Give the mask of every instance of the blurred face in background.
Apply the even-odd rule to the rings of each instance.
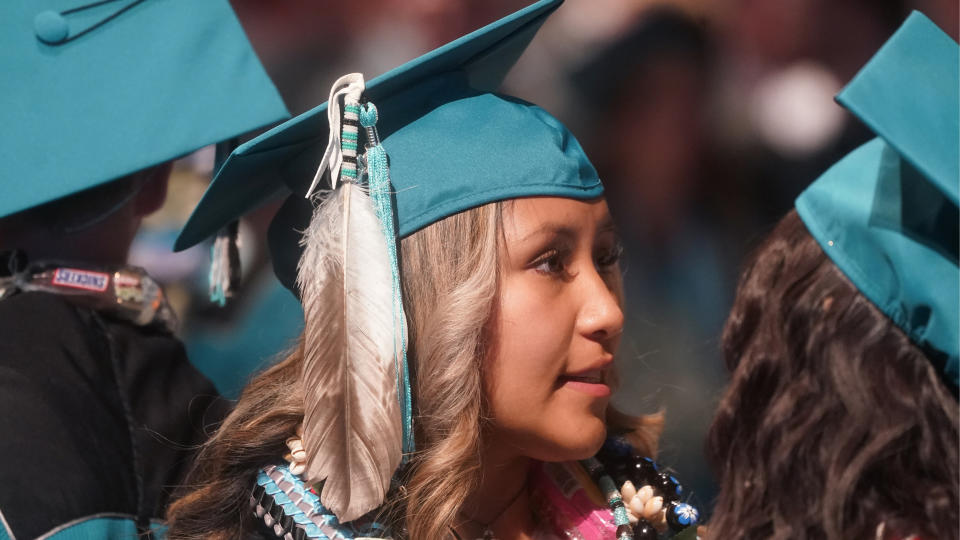
[[[611,123],[612,134],[608,139],[612,156],[606,161],[615,170],[618,192],[628,196],[621,203],[625,208],[642,209],[644,223],[655,235],[671,229],[677,220],[684,218],[696,192],[704,150],[705,76],[700,65],[681,54],[654,59],[635,74],[617,101],[617,121]]]

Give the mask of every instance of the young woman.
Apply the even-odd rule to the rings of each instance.
[[[921,14],[914,14],[837,99],[881,136],[853,152],[811,185],[747,264],[723,336],[723,350],[733,377],[710,430],[707,452],[719,474],[720,492],[709,528],[709,539],[791,538],[844,539],[945,539],[958,538],[960,498],[958,455],[958,281],[958,108],[957,45]]]
[[[560,2],[545,0],[367,83],[356,74],[335,83],[329,102],[239,148],[223,168],[181,236],[184,244],[205,235],[276,190],[278,175],[295,192],[275,220],[271,239],[278,276],[300,296],[305,312],[305,332],[298,346],[286,359],[252,380],[233,412],[202,450],[186,489],[169,513],[172,538],[235,538],[249,536],[296,538],[390,537],[395,538],[658,538],[659,531],[680,530],[696,522],[696,510],[682,502],[680,485],[652,462],[661,421],[658,416],[635,418],[618,413],[608,403],[616,380],[612,364],[623,325],[618,241],[597,174],[570,132],[541,108],[491,92],[538,27]],[[317,175],[304,157],[321,154],[306,149],[325,137],[331,141]],[[329,176],[331,192],[317,196],[304,184]],[[358,139],[368,139],[358,166]],[[319,127],[326,111],[330,134]]]

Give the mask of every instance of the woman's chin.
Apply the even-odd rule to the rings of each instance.
[[[607,432],[605,422],[595,417],[591,417],[578,422],[571,422],[565,426],[564,432],[554,440],[553,448],[542,456],[540,460],[553,462],[574,461],[593,457],[601,448],[605,440]]]
[[[586,459],[593,456],[599,451],[606,439],[607,431],[605,422],[601,420],[596,420],[595,425],[591,425],[589,430],[585,429],[581,438],[582,442],[578,450],[578,455],[573,459]]]

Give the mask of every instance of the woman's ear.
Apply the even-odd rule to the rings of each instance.
[[[173,162],[167,162],[142,172],[145,177],[142,181],[143,183],[136,196],[134,203],[134,211],[136,216],[140,217],[144,217],[153,213],[163,206],[166,198],[168,182],[172,171]]]

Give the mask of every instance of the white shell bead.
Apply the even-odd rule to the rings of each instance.
[[[637,493],[636,488],[631,481],[626,480],[620,489],[623,500],[628,501],[632,500]]]
[[[640,488],[637,493],[637,497],[640,497],[641,504],[645,504],[653,497],[654,493],[653,487],[649,485],[645,485]]]
[[[644,502],[639,495],[637,495],[631,499],[629,503],[629,507],[632,512],[638,516],[644,515]]]
[[[298,438],[288,438],[286,443],[288,447],[291,451],[295,452],[299,450],[303,450],[302,441]]]
[[[658,513],[662,510],[663,506],[663,498],[658,496],[659,497],[654,497],[647,501],[644,507],[642,514],[644,517],[651,520],[656,518]]]

